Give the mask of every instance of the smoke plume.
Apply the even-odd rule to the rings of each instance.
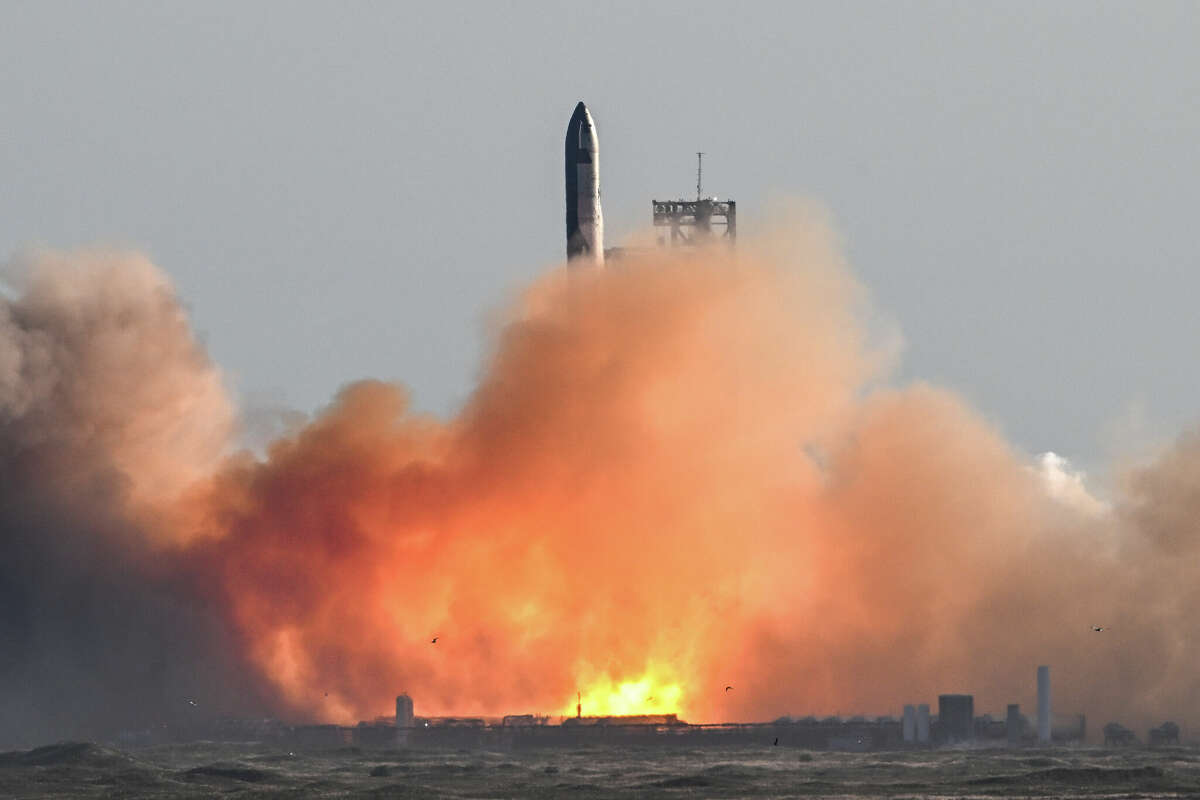
[[[603,270],[556,270],[530,287],[499,317],[476,389],[463,408],[446,420],[413,412],[402,387],[368,380],[345,387],[322,413],[271,443],[263,456],[228,453],[232,416],[218,379],[161,275],[139,257],[88,254],[37,257],[25,286],[0,311],[0,473],[5,477],[0,557],[4,691],[24,680],[24,720],[57,719],[81,702],[99,719],[131,699],[150,716],[155,693],[208,691],[206,703],[346,723],[388,712],[392,695],[407,690],[422,714],[573,713],[579,691],[585,713],[675,712],[692,721],[765,720],[784,714],[884,713],[952,691],[972,692],[983,711],[1032,702],[1035,667],[1053,665],[1056,709],[1140,724],[1196,707],[1196,519],[1200,506],[1200,439],[1188,434],[1156,462],[1130,473],[1110,503],[1098,502],[1056,456],[1035,465],[951,392],[927,384],[889,385],[894,346],[877,340],[868,298],[846,268],[826,227],[812,221],[739,248],[635,253]]]
[[[194,339],[185,316],[164,276],[140,256],[113,252],[27,253],[6,264],[11,293],[0,301],[0,708],[0,744],[32,744],[66,736],[101,736],[119,729],[186,723],[190,709],[233,708],[240,700],[259,696],[253,671],[245,668],[225,634],[226,626],[206,601],[178,548],[195,532],[188,524],[187,489],[212,474],[228,445],[234,417],[216,371]]]

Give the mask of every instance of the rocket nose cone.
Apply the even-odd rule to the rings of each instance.
[[[594,122],[589,110],[584,102],[580,101],[575,108],[571,121],[571,126],[579,125],[588,128],[594,128]]]
[[[568,127],[568,142],[582,150],[594,152],[598,149],[597,137],[593,119],[586,105],[581,100],[576,107]]]
[[[598,151],[598,145],[595,127],[590,112],[582,101],[577,104],[575,111],[567,128],[566,139],[566,158],[569,164],[584,162],[595,162],[595,156]]]

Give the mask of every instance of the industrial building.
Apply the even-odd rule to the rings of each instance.
[[[1007,743],[1011,746],[1016,746],[1024,739],[1027,727],[1025,718],[1020,713],[1020,708],[1019,704],[1009,704],[1007,708],[1005,726]]]
[[[975,731],[974,699],[972,695],[962,694],[945,694],[938,697],[938,717],[941,729],[941,740],[947,744],[954,744],[973,740]]]
[[[617,716],[584,716],[581,712],[553,723],[549,715],[513,714],[494,721],[480,717],[416,717],[412,698],[403,693],[396,698],[396,717],[360,723],[358,727],[306,726],[295,729],[294,741],[302,747],[332,747],[350,743],[365,747],[479,748],[488,747],[510,748],[573,746],[592,744],[644,744],[694,746],[725,744],[763,744],[821,750],[861,751],[949,746],[1000,747],[1032,746],[1042,741],[1043,723],[1049,743],[1064,744],[1083,742],[1087,730],[1084,716],[1055,717],[1049,709],[1049,669],[1037,668],[1038,718],[1035,729],[1021,713],[1019,704],[1008,704],[1004,716],[977,715],[972,694],[939,694],[936,717],[931,715],[929,704],[905,704],[902,717],[780,717],[772,722],[743,724],[688,724],[673,713]],[[1178,740],[1178,727],[1161,726],[1153,736],[1158,741]]]
[[[276,741],[290,749],[321,750],[351,746],[382,749],[401,747],[474,749],[478,748],[573,747],[595,744],[643,744],[688,746],[729,745],[777,746],[821,750],[857,751],[941,747],[1024,747],[1079,744],[1086,740],[1086,716],[1052,714],[1048,666],[1037,667],[1037,713],[1032,725],[1017,703],[1008,704],[1003,714],[978,714],[973,694],[939,694],[936,716],[927,704],[906,704],[900,717],[782,717],[763,723],[690,724],[672,713],[617,716],[583,716],[581,706],[575,716],[562,718],[536,714],[512,714],[498,718],[455,716],[417,716],[413,698],[405,692],[395,697],[395,714],[349,725],[289,725],[277,720],[223,718],[201,727],[130,732],[131,740],[145,745],[162,741]],[[1180,727],[1169,721],[1148,732],[1147,742],[1153,746],[1178,744]],[[1127,728],[1112,722],[1103,728],[1105,743],[1116,747],[1137,744],[1137,737]]]

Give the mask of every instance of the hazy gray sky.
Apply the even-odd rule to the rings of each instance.
[[[422,407],[447,414],[466,398],[474,381],[487,311],[562,255],[563,245],[562,137],[575,102],[585,99],[598,121],[609,242],[646,224],[651,197],[694,192],[694,150],[706,150],[706,187],[739,202],[740,222],[751,227],[772,196],[811,196],[832,211],[855,270],[908,341],[900,378],[925,378],[960,390],[1023,449],[1060,451],[1089,464],[1103,459],[1114,423],[1141,406],[1155,427],[1170,431],[1200,418],[1197,213],[1200,206],[1200,5],[1196,3],[479,3],[7,3],[0,3],[0,254],[36,243],[62,247],[99,242],[138,246],[172,275],[211,351],[242,398],[312,410],[348,380],[366,376],[402,380]]]

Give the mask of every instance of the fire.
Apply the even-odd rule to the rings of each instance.
[[[661,677],[661,673],[651,670],[636,680],[616,681],[606,675],[592,682],[577,696],[576,700],[563,707],[563,716],[574,716],[577,711],[576,704],[585,716],[606,716],[680,713],[683,704],[684,692],[682,685]]]

